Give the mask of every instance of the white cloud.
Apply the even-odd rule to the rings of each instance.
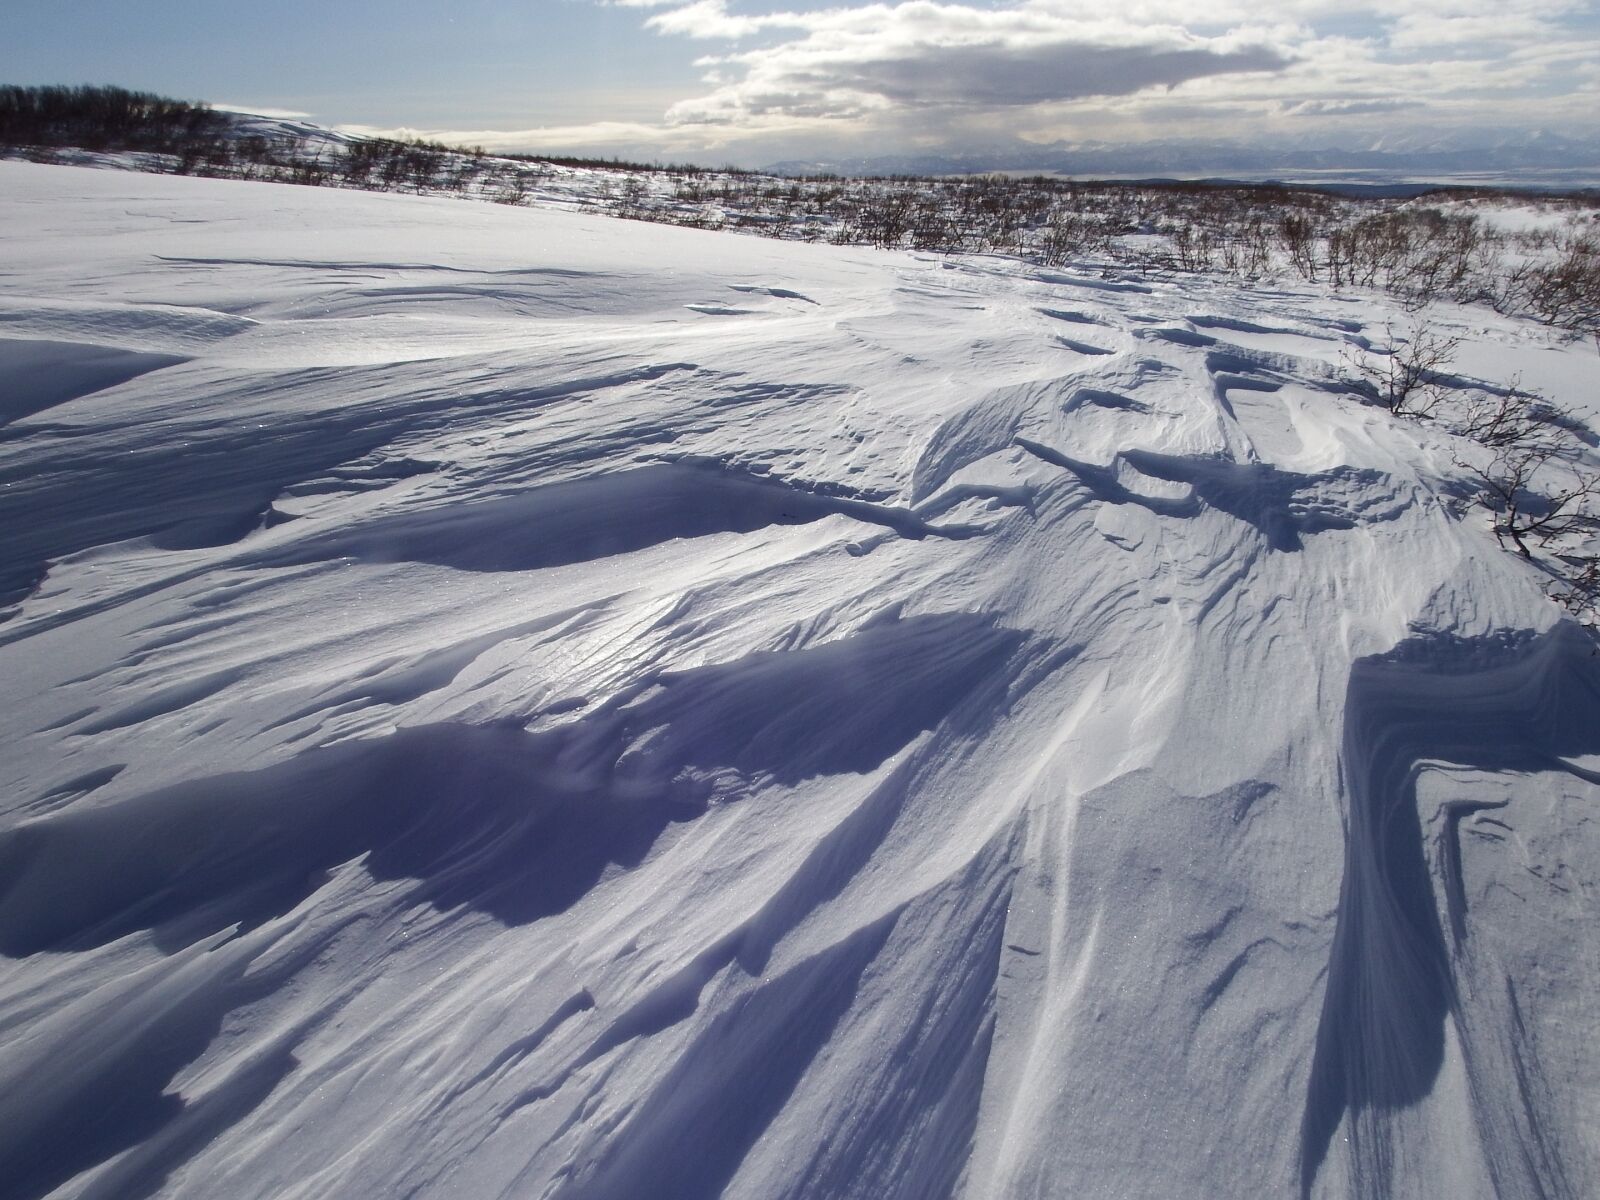
[[[806,18],[795,14],[783,13],[753,16],[728,13],[725,0],[695,0],[649,18],[646,26],[665,34],[678,34],[700,39],[739,39],[769,28],[806,28],[809,22]],[[653,5],[655,0],[644,0]]]
[[[650,157],[741,153],[746,161],[846,145],[867,153],[918,147],[1186,136],[1243,138],[1387,131],[1409,122],[1594,124],[1589,112],[1600,54],[1600,23],[1591,0],[1276,0],[1269,10],[1257,0],[1122,0],[1113,7],[1072,0],[837,0],[829,6],[783,9],[777,0],[595,0],[638,12],[642,27],[663,37],[701,43],[701,92],[668,105],[658,121],[614,121],[509,132],[435,131],[435,135],[508,148],[618,152]]]
[[[956,109],[1009,108],[1090,96],[1111,96],[1176,86],[1208,75],[1285,69],[1295,56],[1265,31],[1203,36],[1174,25],[1138,24],[1119,19],[1070,17],[1040,2],[1002,9],[909,0],[803,13],[770,14],[748,19],[764,29],[787,28],[796,33],[771,45],[703,59],[703,65],[743,75],[701,97],[678,104],[668,114],[669,123],[727,124],[774,114],[851,120],[888,110],[940,106]],[[739,22],[722,0],[702,0],[652,17],[651,27],[706,37],[723,21]]]
[[[303,111],[257,105],[239,104],[220,102],[209,102],[209,107],[219,111],[287,120],[308,119],[314,114]]]

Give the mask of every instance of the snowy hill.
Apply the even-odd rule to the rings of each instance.
[[[1600,659],[1538,565],[1500,547],[1470,493],[1478,448],[1440,421],[1402,421],[1358,393],[1350,366],[1416,318],[1367,291],[781,242],[541,208],[0,162],[0,591],[12,605],[0,637],[0,1194],[9,1197],[969,1197],[1587,1197],[1600,1187]],[[1453,394],[1536,389],[1575,433],[1568,468],[1594,468],[1596,347],[1484,309],[1441,304],[1430,318],[1454,338]]]

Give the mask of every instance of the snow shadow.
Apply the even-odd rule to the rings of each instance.
[[[623,1136],[618,1138],[592,1175],[554,1189],[551,1200],[627,1200],[645,1194],[664,1200],[694,1200],[721,1195],[763,1132],[786,1104],[809,1066],[830,1040],[856,998],[864,974],[883,947],[894,927],[893,917],[879,919],[784,974],[762,980],[741,1002],[720,1012],[677,1058],[664,1079],[641,1100]]]
[[[452,387],[415,381],[415,364],[366,369],[316,368],[265,376],[229,397],[230,408],[156,426],[84,431],[30,428],[29,454],[0,469],[0,527],[8,532],[0,547],[0,606],[22,599],[37,587],[50,561],[93,547],[144,536],[158,549],[181,550],[232,544],[268,521],[270,503],[288,487],[365,458],[390,442],[429,431],[469,411],[476,420],[509,409],[525,415],[531,407],[579,394],[655,380],[685,368],[674,363],[594,376],[535,391],[494,389],[463,395]],[[297,412],[263,405],[274,393],[326,388],[336,382],[351,397],[347,403]]]
[[[89,344],[43,340],[0,338],[0,426],[69,402],[128,381],[146,373],[187,361],[181,356],[140,352]]]
[[[1449,948],[1439,912],[1444,908],[1465,929],[1459,886],[1445,879],[1446,896],[1436,901],[1415,794],[1418,764],[1431,760],[1484,771],[1523,773],[1575,769],[1561,759],[1600,753],[1600,663],[1592,642],[1576,625],[1564,624],[1539,637],[1476,639],[1418,636],[1384,655],[1356,662],[1348,684],[1343,753],[1348,802],[1346,865],[1302,1129],[1302,1194],[1307,1195],[1347,1112],[1357,1177],[1378,1194],[1387,1194],[1387,1149],[1382,1143],[1384,1113],[1413,1105],[1429,1094],[1444,1062],[1445,1022],[1457,1003]]]
[[[281,420],[269,428],[245,419],[184,434],[165,432],[109,447],[93,436],[37,438],[40,450],[16,467],[0,471],[0,522],[10,531],[0,554],[0,605],[24,598],[37,585],[50,561],[95,546],[147,535],[162,549],[188,549],[231,543],[257,527],[271,500],[289,485],[369,453],[409,427],[410,414],[377,416],[363,405],[356,411]]]
[[[672,462],[543,485],[515,495],[389,515],[313,539],[273,557],[271,561],[297,563],[345,557],[371,562],[422,562],[470,571],[521,571],[569,565],[632,552],[665,542],[730,532],[747,533],[770,526],[809,523],[837,514],[891,529],[902,536],[915,539],[941,532],[908,510],[805,489],[788,482],[701,462]]]
[[[93,1031],[81,1031],[64,1061],[0,1096],[0,1195],[9,1200],[31,1200],[53,1194],[83,1172],[118,1158],[88,1186],[70,1193],[86,1200],[139,1200],[159,1193],[170,1174],[219,1134],[254,1110],[297,1065],[289,1037],[253,1058],[218,1085],[193,1099],[168,1090],[173,1079],[217,1038],[228,1012],[263,999],[284,983],[282,966],[247,976],[242,961],[229,962],[218,971],[193,961],[113,1010],[102,1010]]]
[[[1063,407],[1063,413],[1070,413],[1089,405],[1111,410],[1126,411],[1147,415],[1153,411],[1149,405],[1123,393],[1097,388],[1080,388],[1075,391]]]
[[[981,615],[958,613],[879,621],[839,640],[799,651],[756,653],[731,662],[655,675],[566,725],[532,734],[519,727],[422,726],[311,751],[269,768],[192,781],[95,809],[64,813],[0,833],[0,955],[87,949],[145,929],[168,951],[234,925],[251,928],[288,912],[318,889],[331,869],[361,856],[374,879],[419,881],[413,896],[442,908],[471,907],[512,926],[563,912],[585,896],[611,868],[637,866],[670,823],[695,818],[713,797],[733,800],[764,784],[792,785],[814,776],[870,772],[945,717],[1005,664],[1024,638]]]
[[[1122,450],[1110,464],[1103,466],[1075,460],[1047,446],[1019,436],[1015,441],[1037,458],[1071,472],[1100,501],[1116,504],[1134,504],[1162,516],[1194,517],[1205,507],[1221,511],[1253,527],[1275,551],[1303,550],[1303,536],[1326,531],[1355,528],[1361,514],[1345,500],[1369,494],[1387,498],[1389,489],[1381,472],[1342,467],[1312,475],[1286,471],[1264,463],[1238,463],[1222,459],[1176,456],[1141,450]],[[1123,465],[1150,479],[1187,485],[1188,495],[1143,494],[1129,485]]]

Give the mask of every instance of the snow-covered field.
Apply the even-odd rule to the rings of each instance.
[[[1463,445],[1440,423],[1404,422],[1351,393],[1350,356],[1409,319],[1372,294],[1093,270],[812,245],[457,201],[0,162],[0,598],[0,1082],[0,1196],[1018,1199],[1024,1197],[1587,1197],[1600,1186],[1600,656],[1545,594],[1546,576],[1494,542],[1485,513],[1461,502]],[[1441,307],[1463,385],[1521,382],[1597,430],[1597,349],[1483,309]]]

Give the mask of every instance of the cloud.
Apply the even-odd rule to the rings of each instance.
[[[641,30],[695,52],[701,86],[675,84],[647,108],[597,105],[596,116],[629,117],[574,125],[552,112],[545,127],[509,131],[433,130],[427,135],[502,149],[761,162],[779,158],[1016,144],[1199,137],[1252,140],[1301,139],[1323,133],[1345,141],[1387,135],[1425,121],[1440,126],[1521,123],[1577,129],[1592,123],[1593,95],[1600,83],[1600,23],[1591,0],[1273,0],[1120,0],[1114,5],[1058,0],[591,0],[636,15]]]
[[[758,30],[792,30],[774,44],[699,60],[718,80],[706,95],[676,105],[668,112],[668,123],[723,125],[769,116],[847,120],[918,108],[1005,109],[1097,96],[1120,96],[1222,74],[1281,71],[1295,62],[1295,54],[1263,33],[1202,36],[1173,25],[1142,25],[1112,18],[1085,19],[1063,14],[1042,2],[998,9],[923,0],[747,17],[729,13],[724,0],[698,0],[650,17],[651,28],[696,37],[735,37]]]
[[[1286,53],[1262,44],[1226,50],[1207,45],[1155,44],[1123,45],[1062,41],[1014,49],[998,44],[918,47],[863,62],[839,64],[832,82],[845,89],[880,96],[894,103],[993,106],[1027,105],[1057,100],[1129,94],[1153,87],[1170,87],[1199,77],[1232,72],[1281,70],[1294,60]]]
[[[1511,12],[1469,16],[1440,16],[1432,14],[1406,14],[1397,20],[1386,39],[1388,49],[1399,53],[1427,51],[1447,53],[1455,48],[1473,46],[1501,48],[1559,36],[1557,29],[1547,20],[1536,15]]]
[[[237,104],[221,102],[209,102],[209,107],[219,111],[287,120],[309,119],[313,114],[309,112],[289,109],[257,105]]]
[[[1284,103],[1279,111],[1287,116],[1308,116],[1335,117],[1380,114],[1422,109],[1426,106],[1422,101],[1404,98],[1373,98],[1369,99],[1311,99]]]
[[[696,0],[651,17],[646,23],[648,27],[665,34],[678,34],[701,39],[739,39],[769,28],[804,28],[812,23],[808,18],[797,14],[783,13],[754,16],[728,13],[725,0]],[[642,0],[653,7],[659,6],[655,0]]]

